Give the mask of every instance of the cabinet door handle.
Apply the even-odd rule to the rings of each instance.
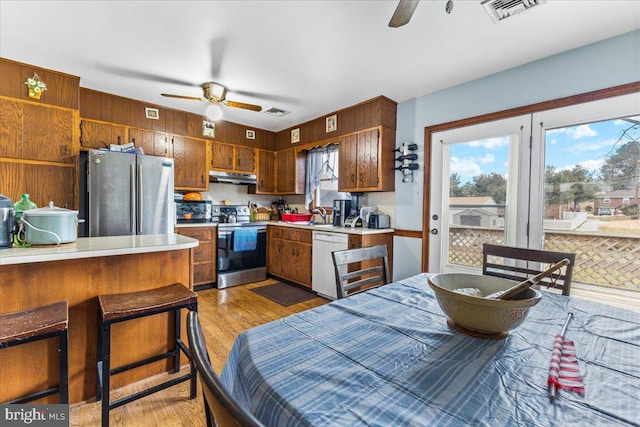
[[[80,135],[79,140],[81,146],[83,146],[83,126],[84,122],[82,121],[81,120],[79,127],[80,131]]]

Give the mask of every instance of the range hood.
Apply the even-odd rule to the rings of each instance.
[[[255,175],[234,173],[215,171],[209,171],[209,181],[212,182],[228,183],[237,184],[256,184],[257,180]]]

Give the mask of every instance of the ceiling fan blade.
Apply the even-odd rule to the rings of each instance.
[[[404,25],[409,22],[420,0],[400,0],[396,9],[389,23],[389,27],[396,28]]]
[[[201,101],[205,101],[205,99],[199,97],[185,96],[180,95],[168,94],[163,93],[160,95],[167,97],[177,98],[181,99],[194,100]]]
[[[148,81],[151,81],[186,86],[197,86],[197,84],[187,81],[158,74],[141,71],[138,71],[122,67],[103,64],[99,67],[109,73],[125,77],[130,77]]]
[[[237,102],[226,100],[222,103],[229,107],[240,108],[249,110],[254,111],[261,111],[262,107],[257,105]]]

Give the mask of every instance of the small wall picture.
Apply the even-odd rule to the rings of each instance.
[[[203,120],[203,136],[205,137],[209,137],[214,138],[215,136],[215,122]]]
[[[246,130],[246,138],[249,139],[255,139],[255,131],[253,130]]]
[[[298,128],[291,130],[291,143],[298,143],[300,140],[300,129]]]
[[[337,116],[335,113],[334,115],[328,116],[326,119],[326,133],[332,132],[337,130]]]
[[[145,107],[145,115],[147,119],[153,119],[158,120],[159,118],[159,110],[155,108],[153,108]]]

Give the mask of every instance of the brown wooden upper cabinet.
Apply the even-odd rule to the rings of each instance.
[[[339,191],[395,191],[395,179],[393,171],[394,130],[380,127],[344,135],[340,138],[339,147],[339,173],[338,183]]]
[[[257,177],[256,194],[274,194],[276,190],[275,176],[275,152],[268,150],[258,150],[258,158]]]
[[[239,172],[254,174],[256,173],[256,150],[253,148],[241,146],[235,146],[235,162],[234,169]]]
[[[211,145],[211,169],[229,172],[234,172],[246,174],[256,174],[256,149],[254,148],[219,142],[214,140]]]
[[[276,194],[303,194],[305,183],[305,169],[304,165],[306,156],[301,152],[297,152],[295,148],[275,152],[276,156],[275,162],[276,168]]]
[[[166,157],[173,157],[173,148],[171,138],[168,133],[132,127],[129,130],[129,140],[134,143],[135,147],[141,147],[145,154]]]
[[[181,190],[207,191],[209,183],[208,176],[208,161],[207,159],[208,145],[207,141],[188,137],[173,135],[172,140],[173,153],[175,173],[174,171],[175,188]]]
[[[36,105],[31,103],[4,99],[0,99],[0,157],[14,158],[62,163],[74,163],[76,151],[73,144],[75,123],[74,110],[46,105]]]
[[[129,141],[129,127],[106,122],[83,119],[80,124],[80,143],[82,147],[99,149],[104,148],[108,148],[112,144],[120,145],[125,144]]]

